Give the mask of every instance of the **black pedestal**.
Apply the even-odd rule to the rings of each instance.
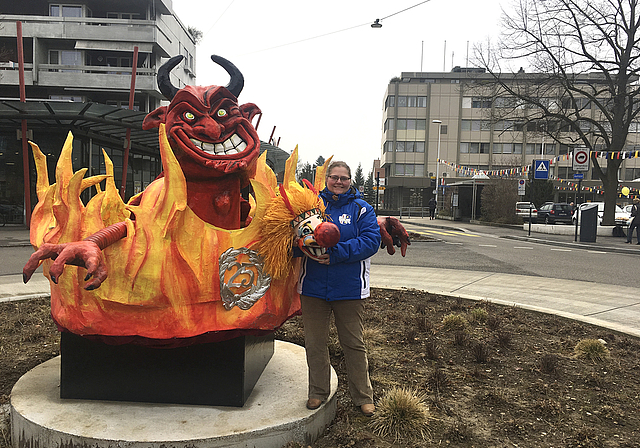
[[[90,340],[64,331],[61,338],[61,375],[60,398],[107,400],[242,407],[274,352],[274,336],[243,336],[221,342],[201,344],[171,349],[160,349],[128,344],[122,345],[110,345]]]

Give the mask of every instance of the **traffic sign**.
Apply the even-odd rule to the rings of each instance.
[[[524,179],[519,179],[518,182],[518,195],[523,196],[521,195],[525,195],[526,191],[526,184]]]
[[[574,173],[573,176],[574,179],[583,179],[584,177],[584,173]]]
[[[585,148],[576,148],[573,153],[573,167],[572,167],[574,171],[589,171],[589,151]]]
[[[534,179],[549,179],[549,168],[550,164],[549,160],[533,160],[534,172]]]

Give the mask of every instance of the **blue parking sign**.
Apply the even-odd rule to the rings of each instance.
[[[548,179],[549,175],[550,161],[548,160],[534,160],[533,162],[534,170],[534,174],[533,179]]]

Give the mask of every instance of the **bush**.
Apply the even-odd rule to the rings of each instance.
[[[595,362],[599,362],[604,360],[608,357],[609,353],[603,342],[599,340],[593,339],[583,339],[578,342],[574,348],[574,352],[577,357],[589,360]]]
[[[378,403],[376,412],[372,418],[371,426],[374,433],[383,438],[392,437],[395,441],[417,439],[425,440],[428,434],[428,428],[430,416],[429,411],[424,402],[424,396],[413,391],[405,388],[394,387],[383,395]]]
[[[504,223],[521,223],[521,219],[517,218],[515,214],[515,204],[518,200],[517,189],[517,180],[511,179],[494,179],[483,186],[481,197],[481,220],[486,221]]]

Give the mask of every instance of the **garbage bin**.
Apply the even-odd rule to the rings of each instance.
[[[585,204],[580,207],[579,213],[580,225],[580,242],[596,242],[598,219],[598,204]]]

